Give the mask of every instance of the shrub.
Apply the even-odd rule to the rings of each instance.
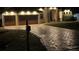
[[[70,16],[64,16],[63,19],[63,21],[76,21],[78,19],[76,17]]]

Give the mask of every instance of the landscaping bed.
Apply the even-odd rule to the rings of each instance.
[[[45,25],[48,25],[58,27],[70,29],[77,30],[79,30],[79,22],[75,21],[65,21],[61,22],[52,22]]]

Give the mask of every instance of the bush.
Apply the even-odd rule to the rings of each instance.
[[[78,19],[76,17],[70,16],[64,16],[63,19],[65,21],[76,21]]]
[[[2,27],[2,19],[0,19],[0,27]]]

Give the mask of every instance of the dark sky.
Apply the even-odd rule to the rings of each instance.
[[[29,11],[34,11],[39,9],[39,7],[0,7],[0,13],[7,11],[14,11],[18,12],[23,10],[26,11],[31,10]]]
[[[69,9],[74,13],[79,13],[79,7],[60,7],[58,8],[64,10],[65,9]]]
[[[25,11],[29,10],[31,11],[35,10],[39,10],[37,9],[41,7],[0,7],[0,13],[1,13],[5,11],[15,11],[20,12],[18,11],[27,10]],[[69,9],[73,11],[73,13],[79,13],[79,7],[57,7],[60,9],[64,10],[65,9]]]

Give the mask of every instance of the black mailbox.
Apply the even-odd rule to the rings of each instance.
[[[26,32],[29,32],[31,30],[31,26],[26,26]]]

